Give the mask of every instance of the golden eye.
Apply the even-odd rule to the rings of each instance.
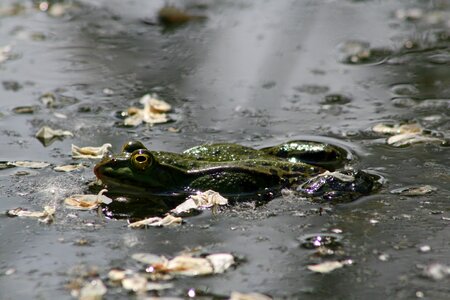
[[[153,157],[151,153],[148,150],[144,149],[140,149],[134,151],[131,158],[132,165],[138,170],[144,170],[153,164]]]

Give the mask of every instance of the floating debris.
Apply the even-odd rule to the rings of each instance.
[[[18,171],[14,173],[14,176],[25,176],[30,175],[30,172],[26,171]]]
[[[79,292],[79,300],[101,300],[104,295],[106,294],[107,290],[106,286],[103,283],[101,279],[95,279],[85,284],[87,285],[83,286]]]
[[[205,257],[193,257],[189,255],[183,255],[177,256],[170,260],[162,256],[161,257],[151,254],[145,254],[150,258],[149,261],[154,261],[147,270],[151,270],[155,274],[159,273],[172,275],[193,276],[198,276],[212,274],[222,273],[235,263],[233,255],[226,253],[218,253],[216,254],[212,254]],[[133,258],[142,260],[145,255],[141,253],[138,257],[134,256]]]
[[[46,12],[49,16],[57,18],[60,18],[67,14],[67,12],[75,7],[76,6],[72,3],[54,3],[54,1],[38,1],[37,9],[38,9],[43,12]]]
[[[169,261],[165,267],[165,272],[169,272],[176,275],[191,276],[195,276],[206,275],[216,273],[222,273],[234,263],[234,257],[229,254],[212,254],[214,255],[209,255],[204,258],[193,257],[189,256],[178,256]]]
[[[16,271],[16,269],[12,268],[7,269],[4,273],[4,275],[9,276],[15,273]]]
[[[157,99],[155,94],[151,95],[150,94],[146,94],[141,98],[139,102],[144,105],[148,105],[148,109],[152,112],[157,113],[161,113],[168,112],[172,109],[171,105],[164,101],[159,99]]]
[[[197,20],[202,20],[207,18],[204,16],[196,15],[192,15],[185,11],[174,6],[168,5],[161,8],[158,13],[158,19],[160,23],[166,26],[177,26],[182,25],[190,21]]]
[[[5,161],[1,161],[3,162],[0,162],[0,170],[2,170],[16,167],[13,163]]]
[[[431,246],[427,245],[423,245],[419,247],[419,251],[423,253],[426,253],[431,251]]]
[[[207,256],[206,259],[210,262],[213,267],[214,273],[223,273],[230,267],[235,263],[234,258],[231,254],[225,253],[219,253],[217,254],[212,254]]]
[[[114,95],[115,92],[113,92],[115,91],[109,88],[104,88],[102,91],[104,95],[105,95],[109,96]]]
[[[153,125],[153,124],[164,123],[168,122],[170,120],[165,112],[171,111],[171,106],[163,100],[157,99],[155,95],[146,94],[140,99],[140,103],[144,105],[144,108],[142,109],[135,107],[131,107],[128,109],[126,114],[127,116],[124,121],[124,126],[137,126],[144,122]]]
[[[84,167],[84,165],[82,164],[68,164],[70,165],[66,165],[58,166],[54,167],[54,170],[58,172],[70,172],[83,169]]]
[[[266,295],[258,293],[246,293],[232,292],[230,296],[229,300],[271,300],[272,298]]]
[[[64,200],[64,202],[68,208],[80,210],[92,210],[98,208],[102,204],[110,204],[112,201],[112,199],[103,195],[104,192],[107,192],[107,190],[103,189],[96,195],[89,194],[85,195],[78,194],[70,196]]]
[[[32,106],[20,106],[13,108],[13,110],[12,111],[17,114],[32,114],[36,111],[36,107]]]
[[[395,124],[391,125],[391,124],[380,123],[372,127],[372,130],[377,133],[390,134],[401,134],[412,133],[416,134],[424,132],[423,131],[422,127],[417,123],[403,124]]]
[[[2,63],[6,61],[12,57],[12,52],[11,54],[12,47],[10,45],[6,45],[8,46],[0,47],[0,63]]]
[[[17,208],[9,210],[5,213],[9,216],[14,217],[22,217],[35,218],[39,219],[40,222],[47,223],[51,223],[54,219],[54,215],[56,211],[57,210],[53,207],[49,206],[45,206],[43,211],[30,211],[26,209],[21,208]]]
[[[343,182],[351,182],[355,181],[355,176],[342,173],[343,172],[336,171],[332,172],[328,171],[326,171],[322,173],[317,176],[326,177],[328,177],[329,176],[337,179]]]
[[[169,261],[164,257],[149,253],[136,253],[131,256],[134,260],[135,260],[142,263],[151,265],[154,264],[165,264]]]
[[[132,291],[138,293],[148,291],[158,291],[173,288],[175,286],[171,283],[160,283],[148,282],[148,279],[143,275],[134,272],[129,270],[123,271],[114,270],[118,275],[114,274],[115,278],[121,278],[113,281],[120,281],[124,289]],[[110,275],[113,270],[108,274]]]
[[[386,253],[383,253],[379,255],[378,258],[379,260],[385,262],[389,260],[390,259],[390,255]]]
[[[45,146],[46,144],[55,138],[69,136],[73,137],[73,133],[69,131],[65,131],[60,129],[53,129],[47,126],[43,126],[36,134],[35,136],[42,142],[43,142]]]
[[[343,267],[344,265],[351,264],[351,262],[330,261],[329,261],[327,261],[322,263],[314,265],[308,265],[307,268],[312,271],[314,272],[321,273],[326,274],[324,273],[329,273],[335,270]]]
[[[108,272],[108,277],[110,281],[116,282],[121,281],[129,275],[135,273],[131,270],[113,269]]]
[[[85,158],[92,159],[98,159],[103,157],[109,150],[112,146],[111,144],[107,143],[99,147],[93,147],[89,146],[85,147],[79,147],[73,144],[72,145],[71,147],[72,151],[72,158],[77,159]]]
[[[163,227],[168,226],[179,225],[181,224],[183,220],[179,217],[175,217],[169,214],[163,218],[158,217],[154,217],[148,218],[135,222],[129,224],[128,227],[133,228],[140,228],[148,226],[157,227]]]
[[[57,118],[63,119],[67,119],[67,115],[61,113],[55,112],[52,114]]]
[[[148,284],[147,278],[144,277],[138,274],[135,274],[131,277],[125,278],[121,281],[122,285],[122,287],[128,290],[130,290],[134,292],[143,292],[147,290],[147,282]]]
[[[438,263],[432,263],[424,268],[423,273],[424,276],[432,279],[438,281],[450,276],[450,266]]]
[[[418,8],[409,8],[405,9],[399,9],[395,11],[395,17],[400,20],[405,21],[416,21],[421,19],[424,15],[424,13],[422,9]]]
[[[212,190],[207,190],[207,191],[199,193],[192,195],[184,202],[179,205],[175,208],[170,211],[177,214],[190,211],[192,209],[202,209],[211,207],[215,207],[221,205],[227,205],[229,200],[225,198],[218,193]]]
[[[42,162],[24,161],[16,161],[12,162],[8,162],[7,164],[11,166],[27,168],[34,169],[42,169],[50,165],[50,164],[46,162]]]
[[[444,145],[448,142],[446,140],[441,138],[414,133],[403,133],[405,134],[400,134],[392,136],[387,139],[387,144],[388,144],[395,147],[403,147],[415,144],[422,143],[436,143]]]
[[[419,143],[436,143],[445,144],[448,142],[444,139],[439,137],[431,136],[428,130],[424,130],[418,123],[398,124],[387,124],[381,123],[372,127],[372,130],[377,133],[390,134],[394,134],[393,136],[389,137],[386,141],[387,144],[395,147],[403,147]]]
[[[44,94],[40,97],[40,101],[47,107],[53,107],[56,101],[56,96],[52,93],[47,93],[45,94]]]
[[[392,190],[391,193],[394,194],[399,194],[403,196],[419,196],[428,194],[433,192],[437,190],[437,188],[433,186],[429,185],[423,185],[421,186],[414,186],[404,187]]]

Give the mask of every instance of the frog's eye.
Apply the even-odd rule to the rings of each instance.
[[[140,170],[144,170],[150,166],[152,165],[154,158],[153,160],[153,155],[146,149],[140,149],[134,151],[131,158],[132,165],[137,169]]]
[[[137,141],[131,141],[123,145],[122,150],[122,152],[130,153],[130,154],[137,150],[142,149],[146,149],[146,148],[141,142]]]

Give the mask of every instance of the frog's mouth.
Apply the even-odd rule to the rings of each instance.
[[[162,190],[155,188],[151,188],[147,186],[143,186],[137,181],[124,178],[109,176],[107,175],[108,173],[103,165],[98,165],[94,167],[94,172],[96,176],[101,182],[108,190],[110,192],[114,193],[118,193],[128,195],[140,195],[144,194],[172,196],[186,193],[186,191],[181,190]]]
[[[105,185],[109,188],[116,190],[139,190],[144,191],[145,189],[144,187],[140,186],[138,182],[124,178],[118,177],[108,176],[107,168],[106,168],[102,165],[98,165],[94,167],[94,172],[97,178]]]

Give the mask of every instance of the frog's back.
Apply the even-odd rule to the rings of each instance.
[[[258,159],[273,159],[273,156],[252,148],[236,144],[228,143],[218,143],[214,144],[207,144],[198,146],[185,150],[182,154],[191,159],[202,161],[219,162],[227,162],[247,160]]]

